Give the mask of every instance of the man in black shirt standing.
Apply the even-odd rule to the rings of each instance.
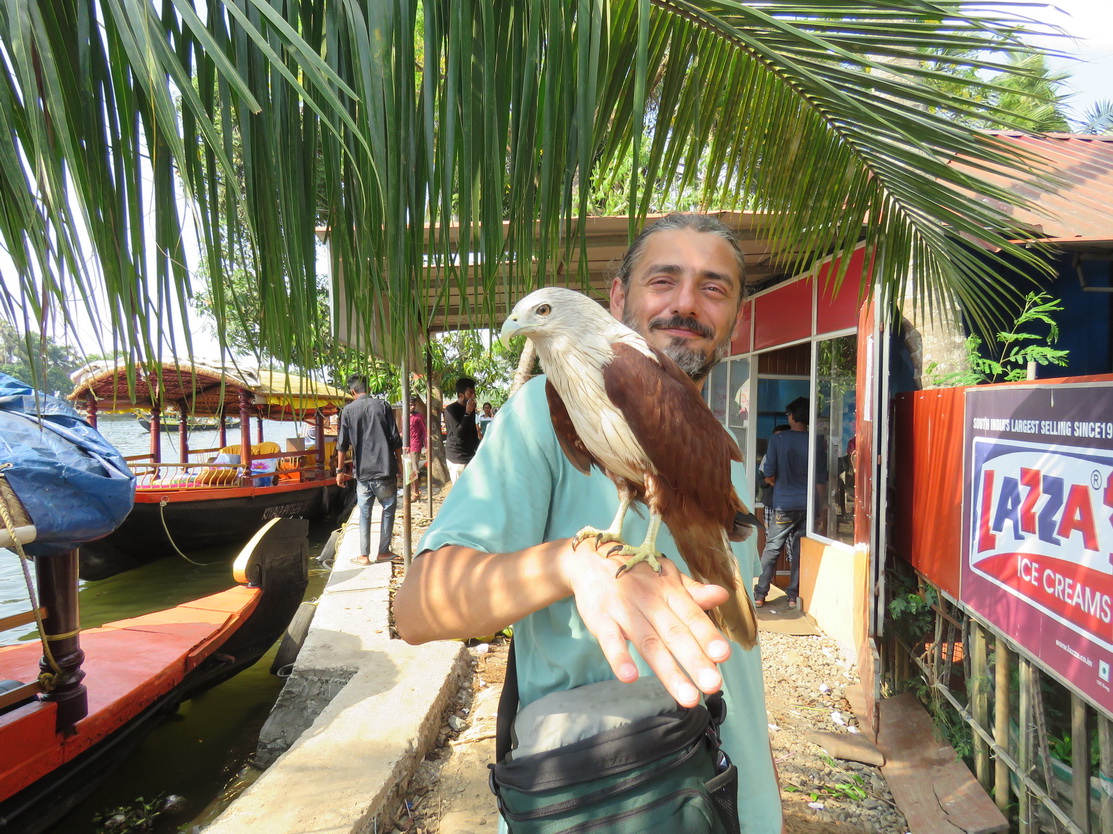
[[[390,546],[397,501],[397,479],[401,466],[401,439],[391,407],[386,401],[367,396],[367,377],[354,373],[348,380],[348,387],[355,399],[341,411],[337,444],[337,485],[342,486],[354,477],[356,481],[357,503],[360,514],[360,556],[352,561],[361,565],[371,564],[370,551],[371,512],[373,500],[377,498],[382,507],[382,515],[377,555],[374,561],[385,562],[395,558]],[[346,472],[348,449],[352,449],[353,475]]]
[[[454,484],[465,467],[472,459],[479,444],[479,439],[476,422],[476,403],[475,380],[463,376],[456,382],[457,401],[446,406],[444,410],[444,417],[447,436],[445,442],[445,450],[451,479]]]

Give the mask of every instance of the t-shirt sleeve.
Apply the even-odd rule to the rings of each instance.
[[[389,448],[392,452],[401,448],[403,444],[394,414],[389,405],[388,405],[385,412],[384,419],[386,423],[386,428]]]
[[[500,429],[480,446],[475,456],[451,490],[432,524],[419,544],[418,553],[447,545],[459,545],[487,552],[505,552],[523,549],[545,540],[556,468],[554,454],[561,454],[552,433],[544,391],[544,379],[530,382],[510,400],[500,413]]]
[[[340,413],[339,425],[337,439],[337,450],[346,453],[351,445],[349,421],[345,417],[344,412]]]

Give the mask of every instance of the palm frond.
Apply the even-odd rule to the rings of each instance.
[[[493,325],[518,296],[558,271],[584,269],[577,221],[587,209],[590,183],[631,154],[630,227],[670,193],[699,184],[703,205],[767,211],[778,247],[821,255],[864,239],[879,252],[877,277],[894,298],[910,288],[937,304],[958,302],[975,321],[992,320],[996,295],[1011,288],[1000,264],[1036,265],[1037,254],[1010,241],[1026,236],[1000,208],[1021,198],[978,177],[989,170],[1027,171],[1035,160],[942,114],[980,112],[978,103],[942,94],[927,83],[971,67],[1005,77],[1026,72],[998,52],[1034,53],[1019,39],[1026,3],[984,2],[969,11],[961,0],[577,0],[393,0],[365,4],[352,0],[89,0],[10,3],[0,6],[0,125],[14,141],[0,152],[0,241],[14,265],[15,280],[0,291],[7,314],[26,306],[41,325],[51,315],[95,314],[133,357],[159,357],[176,317],[185,315],[196,265],[183,238],[196,228],[216,319],[230,327],[242,305],[226,287],[232,265],[250,264],[259,301],[259,351],[313,368],[312,322],[318,314],[316,229],[326,229],[336,295],[368,345],[394,361],[412,353],[414,337],[451,306],[475,326]],[[971,240],[990,243],[992,255],[972,250]]]

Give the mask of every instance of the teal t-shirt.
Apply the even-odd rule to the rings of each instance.
[[[615,485],[595,468],[587,477],[574,468],[566,458],[553,431],[542,377],[531,381],[503,407],[480,448],[451,491],[418,548],[418,553],[451,544],[492,552],[509,552],[573,535],[585,526],[607,528],[619,508]],[[739,769],[739,817],[745,834],[773,834],[781,831],[781,806],[771,758],[759,647],[748,651],[734,644],[731,657],[720,666],[728,715],[722,731],[723,747]],[[549,693],[613,678],[609,664],[579,615],[572,596],[525,617],[514,626],[520,701],[523,706]],[[622,532],[627,542],[639,544],[645,535],[649,514],[638,504],[626,516]],[[744,577],[751,578],[758,569],[754,538],[734,546]],[[656,541],[659,550],[688,572],[667,529],[663,526]],[[732,477],[739,494],[748,482],[743,465],[733,464]],[[642,674],[651,674],[635,650],[634,657]]]

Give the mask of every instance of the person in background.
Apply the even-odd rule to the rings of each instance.
[[[763,466],[767,455],[763,455],[758,465],[759,485],[759,493],[764,509],[764,521],[766,531],[771,530],[774,522],[774,513],[772,505],[773,485],[766,482],[766,475]],[[792,430],[788,424],[779,424],[774,427],[772,435],[775,435]]]
[[[423,454],[425,450],[427,438],[427,426],[423,413],[424,405],[418,396],[411,396],[409,403],[408,443],[406,455],[412,474],[412,498],[415,502],[421,498],[420,483],[420,476]]]
[[[445,449],[451,481],[455,483],[466,466],[474,456],[479,444],[479,438],[475,416],[476,408],[475,380],[462,376],[456,383],[457,400],[443,409],[446,432]]]
[[[370,529],[373,500],[377,499],[382,507],[379,542],[375,563],[395,559],[390,547],[397,502],[397,481],[401,466],[402,442],[391,406],[384,400],[367,396],[367,376],[354,374],[348,378],[348,387],[355,399],[341,410],[337,446],[337,485],[343,487],[348,480],[356,479],[357,504],[360,514],[360,555],[351,562],[366,566],[372,563],[370,555]],[[350,450],[352,461],[352,474],[346,472]]]
[[[766,528],[766,544],[761,557],[762,570],[754,592],[755,605],[762,606],[769,591],[776,563],[782,548],[787,547],[790,565],[790,580],[786,592],[790,610],[798,606],[799,581],[800,538],[806,521],[808,496],[809,412],[809,399],[799,396],[785,407],[790,431],[771,436],[762,466],[766,482],[774,487],[771,504],[773,509],[773,524]],[[820,455],[817,459],[817,479],[826,491],[827,470],[818,471],[825,459]]]
[[[484,438],[494,418],[494,415],[491,402],[485,402],[482,407],[482,411],[477,420],[478,430],[480,441]]]

